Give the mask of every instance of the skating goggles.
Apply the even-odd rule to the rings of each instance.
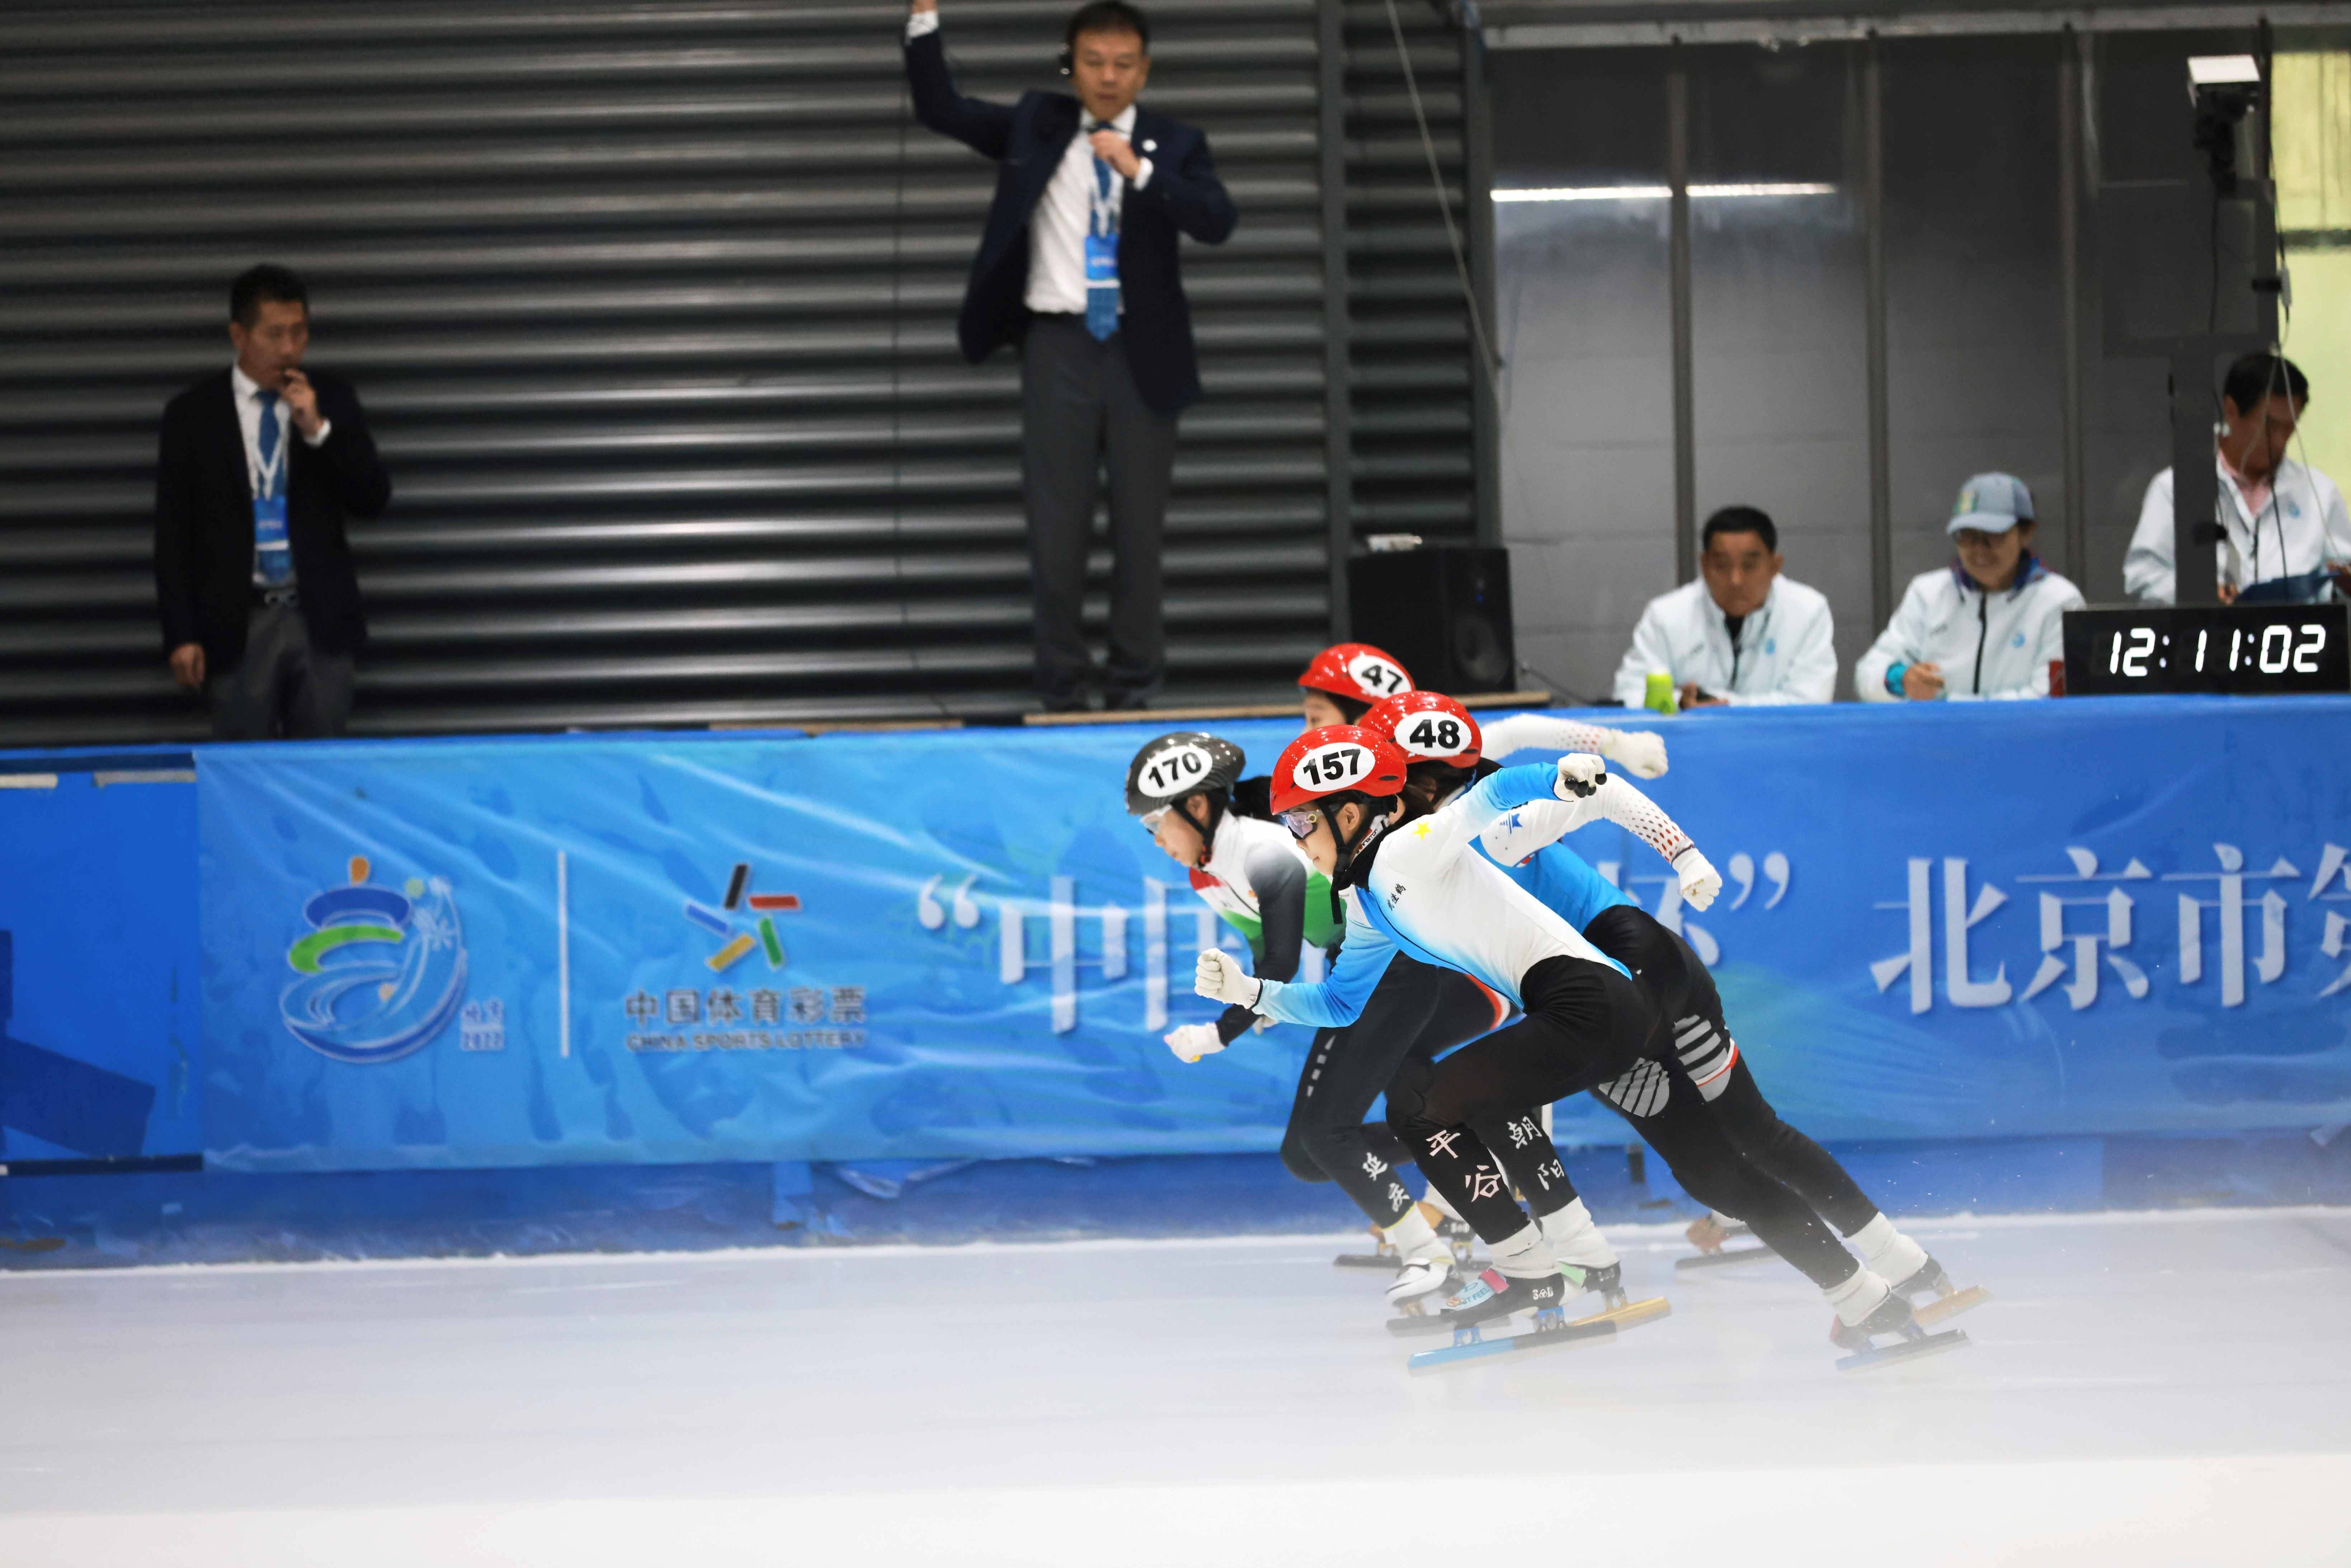
[[[1301,806],[1279,814],[1279,820],[1296,840],[1303,841],[1311,837],[1323,819],[1320,808],[1311,806]]]
[[[1163,806],[1157,809],[1144,814],[1138,819],[1144,831],[1155,835],[1160,825],[1166,818],[1173,806]]]

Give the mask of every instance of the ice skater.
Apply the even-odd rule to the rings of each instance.
[[[1257,981],[1217,951],[1201,954],[1196,985],[1200,993],[1293,1022],[1349,1022],[1384,948],[1467,971],[1519,1003],[1523,1018],[1421,1071],[1407,1070],[1388,1092],[1391,1124],[1426,1174],[1491,1248],[1495,1266],[1446,1306],[1441,1322],[1468,1326],[1533,1309],[1540,1327],[1557,1324],[1567,1285],[1541,1234],[1509,1194],[1507,1179],[1480,1126],[1622,1079],[1665,1052],[1649,998],[1624,965],[1605,955],[1481,853],[1473,841],[1490,824],[1537,800],[1587,801],[1608,781],[1599,758],[1569,755],[1555,766],[1496,771],[1435,811],[1405,795],[1407,758],[1395,745],[1364,727],[1335,727],[1309,732],[1285,750],[1274,771],[1270,802],[1315,864],[1338,885],[1353,887],[1345,951],[1351,959],[1320,985]],[[1816,1280],[1843,1326],[1866,1334],[1917,1333],[1907,1301],[1855,1260],[1786,1189],[1764,1181],[1744,1197],[1790,1242],[1786,1256]],[[1702,900],[1711,870],[1692,848],[1673,857],[1686,883]],[[1782,1194],[1776,1209],[1764,1191]]]
[[[1404,1184],[1408,1155],[1387,1125],[1364,1119],[1407,1057],[1431,1057],[1499,1026],[1508,1005],[1468,975],[1405,959],[1389,966],[1353,1025],[1319,1030],[1302,1067],[1281,1148],[1284,1167],[1304,1182],[1334,1182],[1365,1215],[1400,1266],[1386,1292],[1388,1301],[1405,1309],[1453,1285],[1453,1253]],[[1137,751],[1127,772],[1126,804],[1170,859],[1185,869],[1196,894],[1249,942],[1257,977],[1286,981],[1296,974],[1307,943],[1336,955],[1343,925],[1327,874],[1314,869],[1291,836],[1270,819],[1247,817],[1235,808],[1232,792],[1247,762],[1240,748],[1210,734],[1182,730],[1155,737]],[[1177,1058],[1192,1064],[1229,1046],[1260,1020],[1248,1009],[1232,1006],[1215,1022],[1180,1025],[1164,1037]]]
[[[1656,919],[1556,838],[1604,816],[1629,829],[1676,868],[1683,896],[1702,911],[1719,889],[1719,879],[1677,822],[1632,786],[1611,777],[1586,799],[1531,807],[1499,820],[1479,840],[1481,852],[1634,975],[1649,995],[1672,1044],[1623,1079],[1595,1090],[1664,1157],[1686,1189],[1716,1209],[1748,1221],[1761,1201],[1768,1216],[1757,1235],[1784,1237],[1804,1255],[1821,1258],[1817,1235],[1787,1227],[1787,1207],[1772,1193],[1757,1191],[1755,1171],[1789,1190],[1856,1249],[1863,1266],[1907,1298],[1929,1293],[1948,1303],[1958,1294],[1942,1266],[1880,1211],[1838,1162],[1813,1140],[1778,1117],[1738,1051],[1709,971],[1682,937]],[[1449,696],[1423,692],[1374,706],[1364,727],[1392,737],[1408,758],[1405,795],[1434,810],[1497,768],[1481,749],[1555,747],[1575,726],[1531,715],[1504,721],[1482,740],[1472,716]],[[1839,1322],[1831,1332],[1846,1349],[1864,1349]]]

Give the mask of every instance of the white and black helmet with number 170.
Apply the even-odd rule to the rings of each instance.
[[[1131,762],[1126,779],[1126,807],[1131,815],[1145,816],[1193,793],[1206,791],[1221,800],[1238,779],[1245,766],[1244,751],[1230,742],[1202,732],[1171,732],[1145,743]]]

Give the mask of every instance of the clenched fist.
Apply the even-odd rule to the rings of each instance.
[[[1244,971],[1238,961],[1219,949],[1205,949],[1199,955],[1196,969],[1196,992],[1206,998],[1253,1009],[1261,993],[1261,984]]]

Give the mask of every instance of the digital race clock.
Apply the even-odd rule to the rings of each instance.
[[[2351,689],[2351,607],[2338,603],[2079,609],[2064,612],[2064,658],[2066,695],[2108,695],[2138,692],[2267,694],[2343,693]]]

